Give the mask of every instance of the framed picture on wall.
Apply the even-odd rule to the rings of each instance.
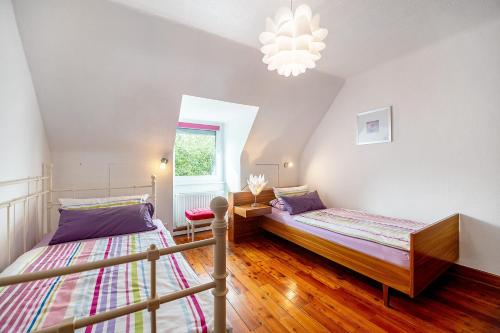
[[[391,142],[392,140],[391,120],[392,116],[392,106],[384,107],[357,114],[357,145]]]

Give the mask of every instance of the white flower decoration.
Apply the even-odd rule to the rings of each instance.
[[[247,183],[249,188],[252,194],[255,196],[259,195],[268,183],[266,180],[264,175],[255,176],[252,174],[248,177]]]

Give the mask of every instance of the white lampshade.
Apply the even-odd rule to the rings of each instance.
[[[320,51],[324,49],[326,45],[322,42],[328,33],[327,29],[319,28],[319,23],[320,19],[319,15],[312,16],[311,8],[307,5],[303,4],[296,9],[294,15],[289,7],[281,7],[277,12],[274,21],[270,18],[266,18],[266,31],[260,34],[259,39],[263,45],[261,50],[264,55],[263,62],[268,65],[268,70],[272,71],[275,70],[281,75],[288,76],[292,75],[296,76],[303,73],[308,69],[315,67],[315,62],[321,58]]]

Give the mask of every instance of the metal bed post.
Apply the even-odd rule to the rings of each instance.
[[[51,224],[51,220],[53,200],[53,164],[49,164],[47,167],[48,179],[48,192],[47,215],[48,217],[46,222],[47,230]],[[42,227],[42,235],[44,234],[43,225]]]
[[[7,225],[6,229],[7,233],[7,242],[8,260],[9,265],[11,262],[11,240],[10,222],[10,210],[12,205],[10,202],[7,207]]]
[[[36,225],[40,224],[40,220],[39,203],[39,180],[38,178],[35,182],[35,191],[36,195],[34,197],[35,204],[34,221]],[[43,224],[43,219],[41,222],[42,226]]]
[[[154,208],[153,218],[156,218],[157,214],[156,209],[157,205],[157,200],[156,195],[157,197],[156,181],[156,177],[153,173],[151,176],[151,180],[152,196]]]
[[[22,226],[23,242],[23,253],[26,252],[27,248],[27,243],[26,226],[27,222],[29,222],[28,218],[27,211],[29,211],[29,206],[30,186],[30,181],[28,181],[27,184],[27,196],[24,200],[23,205],[23,222]],[[42,167],[43,169],[43,165],[42,163]],[[37,189],[35,189],[36,193]],[[43,178],[43,173],[42,176]]]
[[[226,267],[226,239],[227,223],[225,217],[228,207],[228,203],[226,199],[222,197],[216,197],[211,201],[210,206],[215,215],[212,225],[213,234],[215,239],[214,254],[214,271],[212,275],[216,286],[212,292],[214,296],[214,333],[221,333],[226,331],[226,296],[227,292],[226,283],[227,272]]]
[[[29,200],[27,199],[25,199],[23,205],[24,212],[23,215],[23,229],[22,227],[23,233],[23,253],[27,251],[27,244],[26,225],[29,221],[28,218],[27,211],[29,211]],[[39,228],[38,227],[37,230],[37,234],[39,230]],[[29,188],[29,184],[28,182],[28,186]]]
[[[150,263],[151,267],[150,274],[150,283],[151,285],[150,296],[148,304],[148,310],[151,315],[151,333],[157,333],[156,316],[156,310],[160,308],[160,303],[157,298],[156,283],[157,279],[156,278],[156,262],[160,257],[160,253],[154,244],[151,244],[148,251],[147,259]]]
[[[42,225],[48,225],[48,191],[48,187],[49,179],[48,170],[48,166],[47,164],[43,164],[42,171],[43,178],[42,185],[42,192],[44,193],[42,197]],[[43,235],[41,235],[37,234],[37,241],[43,237]],[[39,232],[41,228],[37,227],[37,232]]]

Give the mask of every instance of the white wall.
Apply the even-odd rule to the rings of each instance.
[[[81,159],[88,165],[99,165],[102,173],[108,163],[130,157],[124,164],[129,165],[131,175],[142,169],[149,171],[149,166],[132,167],[143,156],[159,161],[162,156],[172,152],[182,96],[186,94],[259,107],[259,111],[245,146],[242,159],[245,175],[251,172],[256,161],[271,161],[296,160],[311,133],[334,99],[343,80],[314,70],[292,80],[267,71],[259,50],[234,43],[219,37],[107,1],[97,0],[49,0],[45,1],[17,0],[14,5],[19,26],[32,72],[54,159],[56,180],[63,186],[76,185],[89,181],[83,178],[72,179],[72,183],[62,184],[60,179],[68,179],[71,172],[57,165],[68,165]],[[161,187],[170,187],[169,193],[158,202],[167,209],[158,216],[168,223],[172,215],[171,174],[161,181]],[[298,179],[297,169],[287,169],[283,174],[283,184],[295,184]],[[88,178],[105,179],[108,173],[93,175],[89,171]]]
[[[329,206],[343,207],[430,222],[456,212],[461,213],[460,260],[461,264],[500,275],[500,111],[500,20],[472,31],[458,35],[388,63],[363,74],[349,78],[305,148],[301,158],[301,180],[317,188]],[[356,146],[356,113],[387,105],[393,105],[393,143]]]
[[[49,150],[34,88],[18,30],[11,2],[10,0],[0,0],[0,181],[42,175],[42,164],[50,161]],[[6,231],[5,210],[1,209],[0,214],[0,271],[6,264]],[[22,195],[26,187],[12,186],[5,188],[0,188],[0,202]],[[20,240],[20,222],[22,218],[22,207],[17,207],[16,229],[11,229],[11,241],[15,242]],[[17,242],[18,246],[15,250],[14,255],[20,254],[22,242]],[[35,240],[34,234],[30,234],[28,240],[31,246]],[[29,224],[34,223],[32,218]]]
[[[172,157],[168,154],[164,155],[170,160],[165,171],[159,168],[160,163],[159,154],[146,152],[140,153],[134,152],[98,151],[56,152],[51,153],[54,166],[54,189],[83,188],[101,188],[110,183],[112,187],[120,187],[134,185],[151,185],[151,175],[155,175],[157,179],[157,214],[160,218],[171,214],[169,207],[172,201],[171,187]],[[106,192],[88,192],[77,194],[81,197],[105,196]],[[138,189],[135,193],[151,193],[150,189]],[[111,195],[124,195],[131,194],[131,192],[115,192]],[[57,219],[52,219],[52,228],[57,227]],[[64,197],[65,193],[55,195],[54,199],[58,197]]]

